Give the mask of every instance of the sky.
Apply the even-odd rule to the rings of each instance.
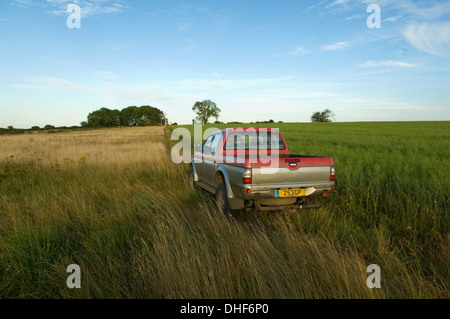
[[[81,0],[1,0],[0,5],[0,127],[29,128],[36,125],[72,126],[84,121],[89,113],[102,107],[120,110],[128,106],[151,105],[164,111],[170,123],[190,124],[195,117],[192,108],[196,101],[211,99],[221,110],[219,121],[260,121],[309,122],[312,113],[326,108],[334,110],[336,122],[450,120],[450,1],[374,0],[273,1],[197,0],[193,1]],[[74,4],[81,9],[79,19],[74,19],[76,11],[68,11],[68,6]]]

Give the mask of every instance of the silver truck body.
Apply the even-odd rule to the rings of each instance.
[[[241,210],[253,207],[259,210],[277,209],[294,206],[302,208],[317,207],[316,198],[331,191],[334,187],[334,168],[332,159],[328,157],[304,156],[287,154],[287,145],[284,153],[278,156],[277,165],[267,166],[252,162],[248,158],[244,161],[240,161],[234,156],[228,156],[223,149],[227,133],[227,129],[213,133],[204,143],[201,152],[197,152],[191,162],[192,182],[215,195],[220,184],[223,183],[226,189],[226,195],[230,208],[234,210]],[[302,196],[279,197],[278,191],[288,189],[303,189]]]

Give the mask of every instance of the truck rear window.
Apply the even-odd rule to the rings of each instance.
[[[272,133],[270,132],[232,132],[228,135],[224,146],[225,150],[261,150],[259,149],[268,150],[285,150],[286,147],[280,135],[280,133],[276,132]]]

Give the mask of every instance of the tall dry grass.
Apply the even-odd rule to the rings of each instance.
[[[59,133],[42,133],[15,135],[5,135],[1,137],[0,161],[12,164],[33,164],[42,168],[53,168],[75,163],[109,167],[107,166],[119,167],[146,162],[160,162],[165,160],[162,127],[140,127],[138,128],[119,128]]]
[[[447,287],[440,274],[423,274],[421,263],[406,263],[386,226],[382,223],[374,227],[362,227],[352,218],[334,214],[329,207],[288,216],[281,212],[262,216],[255,215],[239,220],[230,219],[217,213],[213,199],[206,193],[188,188],[186,167],[173,164],[165,149],[163,128],[130,128],[54,134],[39,134],[16,136],[0,136],[1,149],[0,164],[0,297],[7,298],[416,298],[448,298]],[[382,268],[382,289],[369,289],[366,285],[366,266],[377,262]],[[81,289],[68,289],[66,267],[74,263],[81,266]]]

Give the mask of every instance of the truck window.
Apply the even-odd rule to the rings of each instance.
[[[262,149],[273,150],[285,150],[286,147],[279,133],[274,133],[278,135],[272,137],[272,132],[233,132],[228,135],[225,145],[225,150],[258,150]],[[275,143],[272,145],[273,141]]]
[[[211,153],[211,146],[213,139],[214,141],[215,135],[212,135],[208,137],[208,138],[203,145],[203,153],[207,153],[207,154]]]
[[[222,140],[222,134],[216,134],[215,136],[214,134],[214,139],[212,140],[211,147],[211,154],[214,155],[218,153],[221,140]]]

